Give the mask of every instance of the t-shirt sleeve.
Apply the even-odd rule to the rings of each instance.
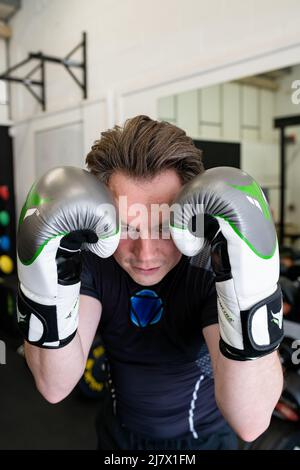
[[[81,255],[82,257],[82,262],[81,283],[80,294],[81,294],[93,297],[101,301],[102,296],[101,287],[99,280],[99,258],[94,254],[88,251],[82,251]]]
[[[204,303],[201,314],[201,323],[202,329],[207,326],[218,323],[217,299],[217,295],[215,289],[214,290],[207,298]]]

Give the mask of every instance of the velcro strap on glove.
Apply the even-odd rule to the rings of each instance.
[[[235,348],[229,345],[221,338],[220,341],[220,350],[225,357],[236,360],[248,360],[255,359],[270,353],[278,348],[283,338],[283,324],[282,297],[281,288],[278,286],[277,290],[270,296],[256,304],[249,310],[241,311],[241,320],[244,350]]]
[[[17,300],[17,307],[18,325],[21,332],[25,339],[31,344],[45,348],[60,348],[68,344],[74,337],[76,333],[76,330],[65,338],[61,339],[59,337],[57,319],[57,307],[54,305],[41,305],[26,297],[19,286]]]

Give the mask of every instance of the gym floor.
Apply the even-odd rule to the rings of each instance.
[[[94,421],[97,413],[98,401],[83,397],[79,390],[75,389],[69,397],[57,404],[49,404],[36,390],[33,378],[22,356],[16,352],[20,342],[14,339],[0,337],[6,344],[6,365],[0,365],[1,377],[1,401],[0,414],[1,418],[0,439],[0,450],[33,449],[31,450],[74,449],[96,449],[96,438]]]

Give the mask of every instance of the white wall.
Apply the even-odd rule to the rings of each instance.
[[[48,111],[43,116],[38,105],[22,86],[14,84],[12,105],[14,121],[17,196],[18,208],[35,175],[34,133],[48,126],[66,125],[72,114],[80,115],[85,129],[84,146],[85,151],[104,128],[141,112],[157,118],[157,102],[160,97],[215,84],[298,62],[300,55],[299,23],[300,5],[299,0],[253,0],[247,3],[236,0],[151,0],[89,0],[84,3],[80,0],[26,0],[12,22],[14,35],[11,44],[11,64],[22,60],[29,51],[41,51],[50,55],[62,56],[74,47],[81,39],[81,32],[85,30],[88,34],[88,68],[89,100],[83,104],[80,91],[63,68],[52,64],[47,64],[47,91]]]
[[[289,46],[299,42],[299,24],[300,4],[298,0],[253,0],[247,3],[236,0],[164,0],[89,0],[85,3],[80,0],[26,0],[12,22],[14,34],[11,45],[11,63],[21,60],[30,52],[39,50],[49,54],[61,56],[68,52],[80,39],[80,35],[83,30],[88,32],[89,98],[97,98],[110,89],[131,91],[180,79],[231,63],[237,64],[241,61]],[[47,66],[48,84],[47,93],[50,111],[79,101],[80,93],[62,67],[51,64]],[[17,121],[31,115],[36,109],[34,102],[20,86],[16,85],[13,103],[14,117]]]
[[[6,103],[7,103],[7,88],[6,90],[7,85],[5,81],[0,81],[0,125],[6,125],[8,122],[8,107]],[[7,67],[6,60],[6,50],[5,41],[2,39],[0,39],[0,74],[5,71]]]

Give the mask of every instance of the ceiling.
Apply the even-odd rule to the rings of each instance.
[[[292,67],[288,67],[276,70],[275,70],[252,76],[243,78],[235,81],[239,83],[265,89],[272,91],[277,91],[279,88],[279,80],[292,72]]]

